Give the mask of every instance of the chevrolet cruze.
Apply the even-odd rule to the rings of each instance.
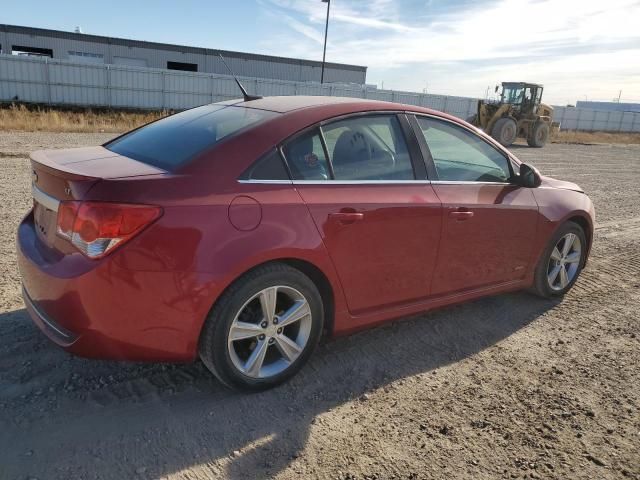
[[[274,97],[205,105],[156,121],[97,147],[33,152],[33,208],[19,225],[17,243],[25,304],[34,322],[53,341],[70,352],[88,357],[159,361],[202,361],[224,384],[247,391],[272,387],[295,374],[308,360],[323,333],[341,335],[399,317],[492,294],[528,288],[543,296],[561,296],[570,289],[585,266],[593,237],[594,211],[591,201],[577,185],[543,176],[477,129],[452,116],[420,107],[358,99],[318,97]]]

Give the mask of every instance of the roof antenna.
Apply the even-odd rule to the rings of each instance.
[[[262,96],[257,96],[249,95],[244,87],[235,75],[225,60],[223,56],[219,52],[219,55],[227,69],[228,69],[241,91],[245,102],[255,100],[262,99]]]

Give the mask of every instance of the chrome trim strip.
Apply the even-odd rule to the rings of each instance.
[[[41,205],[50,210],[57,212],[60,204],[59,200],[47,194],[41,190],[32,183],[32,195],[35,201],[36,201]]]
[[[332,180],[329,179],[325,180],[244,180],[237,180],[238,183],[247,184],[277,184],[310,185],[382,185],[396,185],[413,184],[427,185],[433,182],[426,180]]]
[[[69,333],[60,329],[60,328],[42,314],[32,301],[26,290],[23,285],[22,291],[24,300],[28,307],[30,307],[33,311],[37,315],[39,320],[49,328],[53,330],[59,335],[64,338],[72,342],[76,340],[76,336],[72,335]]]
[[[516,185],[509,182],[498,182],[476,181],[454,181],[436,180],[431,181],[432,184],[449,185]]]
[[[291,185],[293,182],[290,180],[262,180],[244,179],[240,179],[236,181],[241,184],[284,184]]]
[[[403,185],[408,184],[427,185],[431,184],[438,185],[502,185],[506,186],[515,184],[508,182],[464,181],[428,180],[332,180],[329,179],[325,180],[237,180],[240,184],[275,184],[298,185],[389,185]]]
[[[294,180],[292,184],[309,185],[362,185],[409,185],[413,184],[426,185],[430,184],[431,180]]]

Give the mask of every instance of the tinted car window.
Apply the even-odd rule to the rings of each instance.
[[[293,178],[296,180],[326,180],[330,178],[330,170],[318,131],[314,129],[295,138],[289,142],[282,148]]]
[[[419,117],[418,122],[423,133],[435,164],[439,180],[452,181],[477,181],[506,182],[511,176],[508,159],[503,154],[473,133],[449,122],[423,117]]]
[[[290,180],[282,158],[278,151],[274,150],[269,153],[258,160],[242,175],[240,179],[245,180]]]
[[[341,120],[322,127],[336,180],[414,180],[414,175],[408,149],[399,123],[395,115],[371,115]]]
[[[140,128],[108,143],[104,147],[114,152],[157,167],[172,171],[184,164],[196,155],[212,147],[223,139],[247,127],[278,114],[271,112],[240,107],[219,105],[214,104],[191,109],[168,117]]]

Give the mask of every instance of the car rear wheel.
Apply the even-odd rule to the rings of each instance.
[[[504,117],[497,120],[492,129],[491,136],[501,144],[506,147],[510,146],[516,139],[517,133],[517,122],[512,118],[508,117]]]
[[[564,295],[575,283],[583,267],[585,258],[587,245],[585,235],[581,227],[573,222],[567,222],[555,233],[540,260],[535,272],[534,293],[544,297],[551,297]]]
[[[301,272],[284,264],[275,263],[257,268],[239,279],[222,295],[208,316],[201,335],[199,347],[200,357],[211,372],[227,386],[241,390],[263,390],[278,385],[293,376],[306,362],[317,345],[322,332],[324,312],[321,297],[313,282]]]

